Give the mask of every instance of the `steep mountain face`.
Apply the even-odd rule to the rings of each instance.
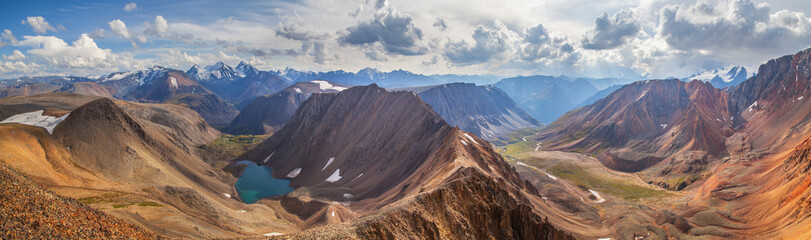
[[[721,89],[723,88],[735,86],[743,82],[749,78],[755,76],[755,73],[747,71],[747,69],[741,66],[731,66],[723,68],[715,69],[692,75],[686,78],[681,79],[684,81],[697,80],[708,82],[710,83],[715,87]]]
[[[580,151],[596,155],[609,168],[624,171],[640,171],[663,162],[657,169],[660,174],[677,173],[688,173],[699,170],[696,165],[706,164],[706,157],[719,157],[726,154],[725,138],[732,135],[732,117],[726,105],[727,95],[724,91],[714,88],[710,84],[699,81],[683,82],[675,79],[642,81],[627,85],[595,103],[568,113],[544,129],[537,139],[543,143],[542,149]]]
[[[248,104],[240,113],[223,131],[234,135],[245,134],[252,134],[259,135],[272,133],[279,130],[293,115],[301,103],[307,99],[314,93],[336,93],[346,89],[350,86],[330,82],[322,80],[316,80],[314,81],[297,83],[282,90],[272,94],[259,97]]]
[[[389,92],[374,85],[354,87],[335,94],[314,94],[300,106],[291,120],[271,137],[238,159],[245,159],[273,168],[274,177],[290,179],[295,190],[284,197],[281,205],[308,223],[349,221],[358,216],[368,215],[350,223],[355,232],[342,227],[334,234],[375,238],[434,236],[442,238],[459,239],[484,237],[483,233],[496,233],[501,236],[516,238],[531,233],[542,234],[536,236],[565,236],[555,231],[540,217],[549,212],[548,205],[540,204],[536,189],[518,177],[517,173],[483,140],[449,125],[413,92]],[[448,215],[446,210],[436,211],[432,210],[446,207],[451,202],[470,206],[456,211],[459,215]],[[312,237],[324,236],[322,230],[302,233]],[[557,216],[550,216],[550,221],[557,224],[566,221]],[[508,218],[496,213],[508,213]]]
[[[196,65],[189,69],[186,74],[207,88],[210,89],[233,104],[237,104],[244,101],[250,101],[256,97],[272,93],[290,85],[287,81],[281,78],[274,72],[260,71],[249,64],[243,61],[235,69],[221,62],[201,68]]]
[[[489,141],[500,141],[506,134],[520,129],[541,127],[542,124],[530,116],[520,108],[501,90],[491,85],[480,86],[470,83],[453,83],[426,87],[398,89],[399,90],[414,91],[452,126],[456,126],[465,131],[471,132]]]
[[[566,77],[538,76],[531,76],[527,77],[519,77],[503,79],[495,84],[495,86],[507,93],[513,100],[533,117],[542,123],[550,123],[568,111],[573,109],[576,105],[595,94],[598,90],[587,80],[582,78],[572,79]]]

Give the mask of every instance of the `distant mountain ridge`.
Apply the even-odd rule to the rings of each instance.
[[[749,78],[755,76],[755,72],[748,71],[745,67],[739,66],[729,66],[722,68],[714,69],[695,74],[685,78],[682,78],[683,81],[698,80],[711,83],[715,88],[724,88],[738,85]]]

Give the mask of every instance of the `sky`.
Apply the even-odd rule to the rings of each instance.
[[[753,71],[764,61],[803,50],[811,45],[811,1],[784,0],[676,1],[642,0],[517,0],[503,1],[481,0],[299,0],[263,1],[78,1],[71,0],[38,1],[0,0],[0,79],[23,76],[66,75],[86,76],[141,69],[157,65],[185,70],[195,64],[203,66],[224,62],[233,66],[244,60],[261,70],[294,69],[312,71],[344,70],[353,72],[368,67],[384,71],[401,69],[423,74],[566,75],[570,76],[644,78],[684,77],[707,70],[735,65],[744,66]]]

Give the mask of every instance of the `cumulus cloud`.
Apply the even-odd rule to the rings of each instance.
[[[86,34],[82,34],[78,39],[70,44],[61,39],[54,36],[24,36],[24,40],[20,41],[20,45],[31,47],[27,52],[31,55],[38,57],[51,66],[57,67],[78,68],[106,68],[129,65],[124,58],[112,53],[110,49],[100,49],[91,37]]]
[[[30,16],[20,22],[25,25],[26,24],[30,26],[35,33],[44,34],[48,31],[51,31],[56,32],[56,28],[55,28],[47,21],[46,21],[44,17],[40,16]]]
[[[435,27],[441,31],[445,31],[448,28],[445,20],[441,18],[437,18],[433,25]]]
[[[505,60],[514,54],[517,48],[516,43],[520,38],[517,33],[509,29],[502,23],[497,21],[491,26],[487,26],[479,25],[474,31],[472,35],[474,42],[472,45],[464,40],[456,42],[448,42],[445,47],[443,54],[450,62],[456,65],[467,65],[483,63],[493,60]]]
[[[8,29],[6,29],[1,33],[0,34],[0,46],[3,46],[7,44],[16,45],[18,44],[18,41],[14,34]]]
[[[525,31],[523,40],[524,44],[521,50],[520,55],[521,60],[532,62],[543,60],[553,60],[557,61],[564,60],[564,64],[573,64],[579,56],[575,51],[573,44],[567,37],[560,35],[552,35],[545,29],[543,25],[540,24]]]
[[[329,34],[318,34],[314,32],[310,31],[304,30],[298,25],[287,21],[278,23],[278,27],[275,32],[277,36],[283,37],[289,39],[299,41],[309,41],[322,39],[327,37]]]
[[[143,34],[146,36],[158,37],[192,44],[200,45],[204,45],[203,43],[195,41],[194,35],[190,33],[180,33],[174,30],[171,30],[168,22],[162,15],[157,15],[154,19],[152,23],[144,23],[144,29]]]
[[[96,40],[106,38],[106,30],[101,28],[97,28],[90,34],[88,35],[92,38]]]
[[[400,13],[390,8],[381,10],[375,14],[374,19],[368,21],[362,22],[348,28],[346,33],[342,35],[338,38],[338,42],[343,45],[348,45],[364,47],[369,47],[382,46],[386,53],[398,55],[422,55],[426,53],[427,49],[421,42],[423,35],[421,29],[417,28],[413,22],[411,16]]]
[[[131,11],[137,10],[137,4],[133,2],[130,2],[124,6],[123,10],[128,12]]]
[[[388,4],[387,0],[376,0],[375,3],[375,9],[381,9],[387,6]]]
[[[614,14],[611,19],[606,12],[596,19],[594,28],[590,29],[585,35],[582,41],[583,47],[587,49],[595,49],[597,50],[614,48],[624,44],[641,30],[641,28],[633,17],[631,11],[627,10],[623,10]]]
[[[797,50],[806,47],[811,40],[811,20],[802,13],[783,10],[770,15],[770,6],[764,3],[756,4],[749,0],[734,0],[721,4],[715,5],[704,2],[698,2],[692,5],[684,6],[669,6],[662,10],[659,29],[659,33],[671,47],[682,50],[707,49],[721,50],[742,49],[756,50],[791,49]]]
[[[108,23],[109,26],[112,32],[116,35],[123,38],[127,38],[128,39],[132,37],[132,36],[125,23],[119,19],[116,19],[109,22]]]
[[[26,57],[23,53],[18,50],[13,50],[13,53],[10,55],[4,55],[2,56],[4,60],[16,61],[25,59]]]

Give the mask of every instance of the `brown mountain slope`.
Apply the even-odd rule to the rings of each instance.
[[[354,87],[336,94],[314,94],[302,104],[288,123],[271,137],[238,159],[247,159],[273,168],[275,177],[292,179],[291,186],[298,188],[282,198],[282,205],[286,210],[296,214],[306,226],[315,226],[349,221],[348,225],[333,225],[325,227],[331,231],[345,231],[347,226],[358,231],[340,233],[358,237],[381,238],[418,238],[425,234],[453,239],[481,238],[487,233],[508,238],[521,238],[525,234],[543,232],[557,237],[541,216],[548,216],[550,222],[556,226],[564,225],[581,236],[597,237],[606,234],[600,223],[571,216],[544,203],[533,186],[521,179],[512,167],[501,158],[486,141],[450,126],[413,92],[389,92],[374,85]],[[437,211],[452,203],[470,207],[451,210]],[[319,237],[321,230],[315,229],[300,236]],[[473,233],[463,229],[476,229]],[[354,221],[359,216],[367,216]]]
[[[24,176],[0,164],[0,220],[0,238],[5,239],[132,239],[159,239],[163,238],[80,203],[75,200],[58,196],[29,180]]]
[[[659,164],[656,169],[662,174],[674,173],[688,173],[696,171],[695,164],[706,164],[706,157],[717,158],[725,155],[725,138],[732,133],[732,121],[726,104],[727,94],[720,90],[713,88],[710,84],[697,81],[686,83],[675,79],[642,81],[627,85],[593,104],[568,113],[544,129],[537,140],[541,142],[543,149],[554,150],[579,151],[596,155],[609,168],[624,171],[640,171]]]
[[[234,119],[223,131],[234,135],[243,134],[250,134],[259,135],[272,133],[279,130],[293,115],[300,104],[314,93],[335,93],[350,86],[324,81],[317,82],[299,82],[275,93],[258,97],[249,103]],[[332,87],[320,87],[324,83],[328,84]]]

